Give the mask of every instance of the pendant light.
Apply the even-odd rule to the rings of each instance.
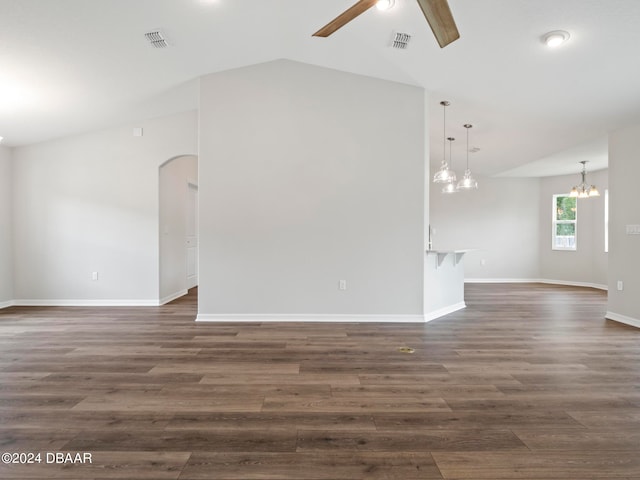
[[[582,179],[581,183],[573,187],[569,195],[571,197],[585,198],[601,196],[597,189],[595,185],[588,185],[586,182],[586,165],[587,161],[579,161],[582,165],[581,179]]]
[[[470,124],[463,125],[466,130],[466,169],[463,178],[458,182],[457,187],[459,189],[465,190],[478,189],[478,182],[473,177],[469,168],[469,130],[473,126]]]
[[[458,190],[457,186],[456,181],[455,173],[453,173],[448,182],[444,185],[442,189],[442,193],[456,193]],[[449,142],[449,165],[452,166],[452,156],[451,152],[452,148],[452,142],[456,139],[452,137],[448,137],[447,139]]]
[[[446,101],[441,101],[439,104],[443,106],[443,158],[440,169],[436,172],[433,178],[433,183],[447,183],[456,181],[456,177],[455,173],[449,167],[449,165],[446,160],[446,107],[450,105],[450,102]]]

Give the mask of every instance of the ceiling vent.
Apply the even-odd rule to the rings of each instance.
[[[391,43],[391,47],[397,49],[407,49],[408,45],[411,39],[411,35],[406,33],[398,32],[394,32]]]
[[[151,45],[155,48],[165,48],[169,46],[163,34],[160,30],[155,30],[144,34],[145,37]]]

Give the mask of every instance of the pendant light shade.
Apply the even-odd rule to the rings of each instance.
[[[449,165],[446,160],[446,107],[450,105],[450,102],[446,101],[441,101],[440,103],[443,107],[443,157],[440,169],[436,172],[433,178],[433,183],[447,183],[456,181],[456,176],[454,171],[450,169]]]
[[[455,173],[451,171],[452,174],[449,179],[444,185],[442,189],[442,193],[456,193],[458,190],[456,182],[456,178]],[[449,142],[449,165],[452,166],[452,142],[456,139],[452,137],[446,137]]]
[[[470,190],[478,188],[478,182],[473,177],[469,168],[469,130],[473,126],[470,124],[465,124],[464,127],[466,130],[466,169],[463,178],[457,183],[457,188],[461,190]]]
[[[446,184],[445,184],[442,189],[442,193],[446,193],[448,194],[452,193],[456,193],[458,190],[455,182],[450,182]]]
[[[573,187],[569,195],[570,197],[585,198],[601,196],[595,185],[590,185],[586,183],[586,165],[587,161],[581,161],[582,166],[581,179],[581,183]]]
[[[463,177],[458,183],[457,188],[461,190],[470,190],[478,188],[478,182],[473,177],[470,170],[466,169]]]

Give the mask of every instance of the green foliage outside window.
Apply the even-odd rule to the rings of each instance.
[[[556,220],[576,220],[577,206],[577,197],[561,196],[556,196]]]
[[[556,227],[556,235],[561,236],[575,236],[575,224],[557,224]]]
[[[552,248],[558,250],[576,250],[577,214],[577,198],[566,195],[554,195],[554,208]]]

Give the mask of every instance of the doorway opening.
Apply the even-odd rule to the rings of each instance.
[[[159,167],[159,296],[161,305],[188,294],[197,296],[198,274],[198,180],[197,157],[193,155],[186,155],[172,158]]]

